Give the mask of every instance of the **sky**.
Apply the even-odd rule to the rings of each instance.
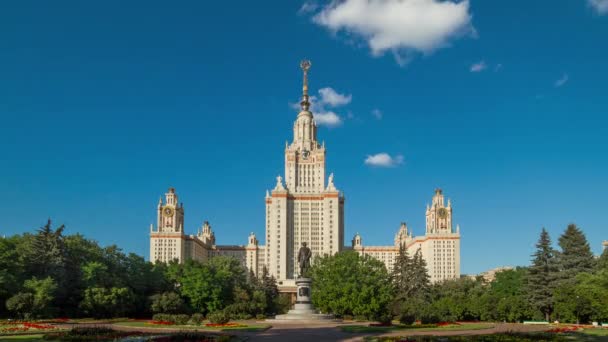
[[[418,235],[424,234],[424,213],[436,187],[441,187],[454,206],[454,224],[461,225],[461,273],[476,273],[500,266],[528,265],[542,226],[547,228],[554,242],[570,222],[584,230],[594,253],[600,254],[602,240],[608,240],[606,200],[608,167],[607,116],[608,0],[534,1],[343,0],[334,2],[268,1],[263,6],[255,2],[61,1],[45,2],[24,0],[0,2],[0,235],[32,232],[51,218],[55,225],[65,224],[67,234],[80,233],[105,245],[112,244],[149,258],[149,224],[155,223],[158,198],[174,186],[185,208],[186,233],[194,234],[205,219],[211,223],[219,244],[246,244],[249,231],[264,236],[264,196],[284,171],[284,145],[292,139],[292,127],[301,90],[300,59],[311,59],[309,82],[320,139],[326,143],[328,173],[333,171],[335,185],[345,193],[345,246],[358,231],[365,245],[391,245],[402,220]]]

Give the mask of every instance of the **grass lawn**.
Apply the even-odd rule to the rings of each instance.
[[[17,341],[15,340],[22,341],[38,341],[42,340],[43,336],[43,334],[32,334],[28,335],[22,335],[4,336],[0,336],[0,341]]]
[[[150,324],[144,321],[128,321],[126,322],[120,322],[113,324],[118,326],[137,327],[153,328],[162,329],[182,329],[187,330],[210,331],[233,331],[237,330],[242,331],[264,331],[272,326],[265,324],[246,324],[235,322],[244,326],[230,327],[207,327],[203,324],[199,325],[160,325]]]
[[[398,324],[391,326],[384,327],[364,325],[350,325],[341,327],[342,331],[352,333],[373,333],[395,331],[399,330],[416,331],[448,331],[471,330],[491,329],[495,325],[491,323],[466,323],[459,325],[451,325],[439,327],[418,327],[415,325],[406,325]]]

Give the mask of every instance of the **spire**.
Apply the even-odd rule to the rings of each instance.
[[[300,64],[300,66],[303,72],[303,83],[302,92],[303,90],[302,98],[301,103],[300,101],[302,111],[308,111],[309,107],[310,107],[308,91],[308,79],[307,75],[308,71],[311,66],[311,62],[308,60],[302,60]]]

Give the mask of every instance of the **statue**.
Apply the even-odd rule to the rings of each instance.
[[[334,175],[332,172],[329,176],[328,183],[331,185],[333,185],[333,181]]]
[[[309,269],[310,267],[310,261],[312,254],[311,250],[307,247],[307,243],[303,241],[302,246],[299,250],[297,259],[300,269],[299,277],[303,277]]]

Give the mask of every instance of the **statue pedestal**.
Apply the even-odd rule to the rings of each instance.
[[[311,301],[311,288],[312,280],[309,278],[297,278],[295,281],[297,287],[296,296],[296,302],[294,308],[284,315],[277,315],[273,321],[315,321],[332,320],[334,319],[333,315],[319,314],[314,308]]]

